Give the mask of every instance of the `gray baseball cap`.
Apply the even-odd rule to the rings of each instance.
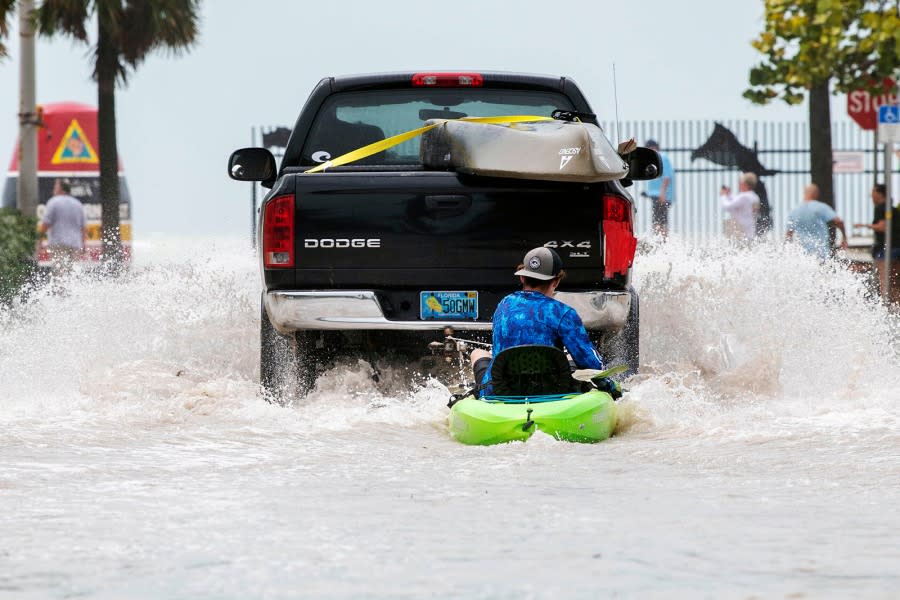
[[[514,273],[514,275],[529,277],[541,280],[551,280],[558,276],[562,268],[562,263],[560,257],[554,250],[544,247],[539,247],[531,250],[525,255],[523,262],[524,267]]]

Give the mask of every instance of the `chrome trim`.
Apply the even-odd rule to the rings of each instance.
[[[275,291],[266,293],[264,298],[265,308],[274,327],[283,334],[299,330],[376,330],[434,331],[450,326],[457,330],[491,330],[491,322],[455,321],[392,321],[387,319],[375,293],[371,291],[326,290],[322,291]],[[587,329],[617,329],[623,327],[630,311],[630,296],[629,292],[592,291],[588,292],[557,292],[555,298],[575,308]]]

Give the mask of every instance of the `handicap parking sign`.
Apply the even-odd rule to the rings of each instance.
[[[900,124],[900,106],[896,105],[880,105],[878,112],[878,124]]]
[[[896,105],[880,105],[878,109],[877,143],[885,144],[896,143],[900,142],[900,106]]]

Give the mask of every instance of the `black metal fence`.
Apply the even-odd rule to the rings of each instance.
[[[722,167],[704,158],[691,159],[691,154],[706,143],[715,128],[715,121],[694,120],[690,121],[630,121],[619,124],[608,122],[602,124],[608,137],[617,142],[633,136],[641,145],[648,139],[657,140],[676,172],[675,201],[670,212],[670,231],[677,235],[696,240],[722,235],[727,215],[721,207],[718,196],[721,185],[726,184],[736,191],[740,170],[736,167]],[[802,202],[803,188],[810,182],[808,125],[804,122],[766,122],[742,120],[718,121],[734,134],[743,145],[755,152],[760,163],[767,169],[779,173],[760,177],[766,187],[772,211],[773,229],[770,236],[783,237],[789,211]],[[863,130],[853,122],[839,122],[832,125],[833,147],[836,156],[851,161],[835,163],[838,170],[851,168],[856,172],[836,172],[834,176],[835,209],[848,226],[848,235],[853,222],[870,222],[872,217],[871,187],[876,177],[876,169],[883,169],[882,152],[875,150],[873,132]],[[638,196],[646,184],[636,183],[634,189],[638,211],[636,229],[638,236],[651,231],[650,200]]]

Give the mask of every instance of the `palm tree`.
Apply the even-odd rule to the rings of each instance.
[[[105,262],[113,271],[119,272],[123,266],[121,240],[119,229],[119,201],[118,156],[116,132],[115,90],[117,82],[126,85],[129,69],[134,70],[153,50],[162,49],[177,53],[190,47],[197,39],[199,0],[44,0],[36,11],[39,32],[49,36],[61,33],[89,44],[86,27],[96,14],[97,35],[93,51],[93,78],[97,81],[98,97],[98,135],[100,167],[100,191],[102,206],[102,234]],[[0,16],[3,4],[13,0],[0,0]]]
[[[8,35],[9,31],[8,26],[8,22],[9,18],[15,11],[16,0],[0,0],[0,58],[6,57],[7,51],[3,41]]]

